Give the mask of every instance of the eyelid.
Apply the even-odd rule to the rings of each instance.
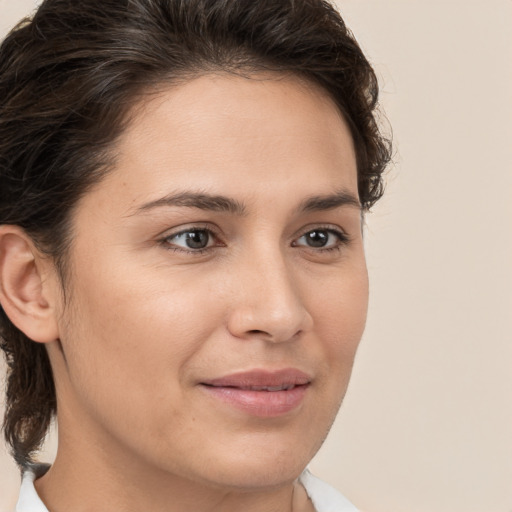
[[[162,246],[163,246],[168,250],[173,250],[177,252],[182,252],[188,254],[202,254],[216,247],[224,245],[220,240],[219,230],[210,224],[200,223],[201,224],[182,225],[172,230],[168,230],[161,235],[158,240]],[[180,235],[191,232],[197,232],[199,231],[206,231],[213,239],[214,243],[206,247],[197,249],[187,248],[172,244],[169,240]]]
[[[311,250],[317,252],[335,250],[340,248],[341,246],[346,245],[351,242],[351,237],[343,229],[338,226],[330,225],[311,225],[301,230],[301,234],[295,237],[292,243],[292,246],[299,247],[303,247]],[[338,244],[333,247],[321,247],[317,248],[304,245],[298,245],[297,241],[309,233],[314,231],[325,231],[332,234],[336,236],[338,240]]]
[[[218,228],[207,223],[199,223],[201,224],[182,225],[171,230],[168,230],[161,235],[158,240],[166,249],[196,255],[203,254],[217,247],[225,246]],[[302,229],[293,239],[291,243],[292,247],[298,247],[316,252],[317,253],[339,250],[343,246],[351,243],[351,238],[344,229],[336,225],[326,224],[312,224]],[[203,248],[193,249],[171,244],[170,239],[186,233],[196,231],[206,231],[213,239],[213,244]],[[309,233],[315,231],[325,231],[333,235],[338,239],[338,243],[334,246],[317,248],[310,246],[298,244],[297,241]]]

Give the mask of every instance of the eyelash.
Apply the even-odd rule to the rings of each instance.
[[[208,252],[212,249],[219,246],[219,244],[215,244],[212,246],[196,249],[187,249],[174,245],[169,241],[181,235],[192,233],[204,232],[208,234],[209,238],[218,239],[221,237],[210,227],[204,226],[193,226],[168,235],[161,239],[160,241],[166,250],[170,250],[176,252],[194,255],[202,255]]]
[[[316,253],[327,253],[335,251],[339,252],[342,248],[350,243],[351,239],[347,234],[339,229],[325,226],[317,226],[304,232],[292,242],[292,247],[301,247],[312,250]],[[219,240],[219,236],[211,227],[203,226],[194,226],[172,233],[164,237],[159,241],[164,248],[171,251],[176,252],[194,255],[203,255],[215,248],[224,245],[217,243],[208,247],[193,249],[187,249],[172,244],[171,240],[181,235],[191,233],[206,232],[210,238]],[[335,246],[324,248],[321,247],[317,248],[298,245],[296,242],[306,235],[316,231],[325,232],[336,237],[338,242]]]
[[[322,247],[316,248],[312,247],[298,246],[295,241],[292,244],[292,246],[299,247],[304,247],[308,249],[312,250],[316,253],[322,253],[339,252],[351,242],[350,237],[344,232],[339,229],[334,228],[325,226],[319,226],[308,230],[301,235],[297,240],[311,233],[315,232],[324,232],[330,235],[334,235],[337,239],[337,243],[332,247]]]

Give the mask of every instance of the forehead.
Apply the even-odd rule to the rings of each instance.
[[[248,117],[255,120],[269,117],[273,114],[284,119],[296,115],[326,116],[332,120],[345,122],[331,95],[322,87],[313,81],[292,73],[262,72],[242,75],[224,71],[220,71],[192,76],[172,84],[161,83],[156,85],[146,99],[140,102],[137,114],[132,119],[132,127],[137,128],[148,116],[165,115],[168,109],[172,110],[177,122],[184,117],[197,120],[208,114],[215,114],[215,119],[229,118],[231,123],[238,121],[242,125]],[[276,99],[280,106],[276,111]]]
[[[219,187],[224,195],[257,194],[272,183],[280,190],[279,184],[308,189],[316,182],[324,180],[326,189],[317,192],[328,193],[335,189],[350,189],[357,196],[357,177],[354,148],[350,132],[338,108],[328,94],[319,86],[295,77],[269,74],[244,77],[225,74],[201,76],[182,84],[161,89],[139,105],[115,147],[116,159],[115,170],[106,180],[116,180],[117,191],[137,203],[154,199],[153,195],[168,193],[182,185],[190,188],[218,192]]]

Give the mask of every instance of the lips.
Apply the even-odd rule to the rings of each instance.
[[[260,417],[274,417],[288,413],[298,408],[302,403],[312,379],[305,373],[296,369],[284,369],[275,371],[259,370],[237,373],[201,382],[202,389],[211,397],[244,413]]]
[[[296,386],[293,384],[282,384],[284,385],[274,386],[245,386],[241,387],[233,386],[239,389],[249,390],[256,391],[267,391],[271,392],[280,391],[287,391],[294,388]]]

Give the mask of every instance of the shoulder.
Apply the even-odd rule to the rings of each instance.
[[[330,485],[313,475],[306,469],[301,476],[299,480],[304,487],[314,506],[317,512],[359,512],[357,508],[345,497]]]

